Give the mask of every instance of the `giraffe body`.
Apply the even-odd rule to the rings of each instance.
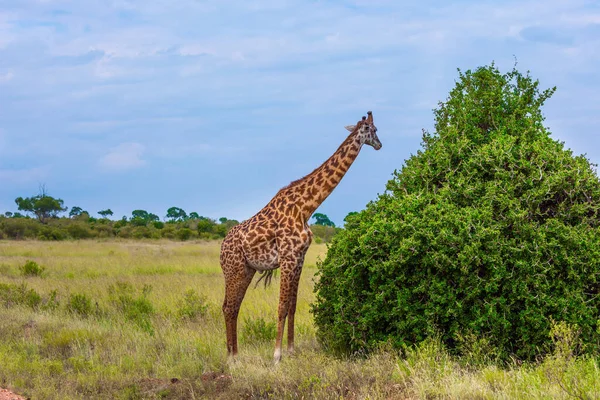
[[[332,156],[310,174],[290,184],[279,191],[267,205],[252,217],[231,229],[222,243],[220,260],[225,279],[225,296],[223,307],[226,327],[228,355],[235,356],[237,352],[237,320],[240,308],[247,289],[257,271],[262,273],[267,285],[275,268],[280,268],[280,297],[278,311],[278,325],[274,358],[277,363],[281,357],[281,347],[286,318],[288,323],[288,351],[293,352],[294,346],[294,320],[297,298],[298,286],[306,252],[311,244],[313,234],[309,229],[308,222],[312,214],[329,195],[341,180],[358,155],[363,144],[368,144],[379,150],[381,144],[376,134],[377,129],[374,125],[371,112],[355,125],[346,127],[351,133]]]

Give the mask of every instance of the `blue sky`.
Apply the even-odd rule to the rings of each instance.
[[[358,0],[354,1],[132,0],[0,0],[0,212],[16,210],[15,197],[37,195],[39,185],[44,183],[50,195],[64,199],[67,206],[79,206],[92,212],[111,207],[117,218],[139,208],[164,216],[168,207],[175,206],[210,217],[248,218],[265,205],[280,187],[312,171],[333,152],[346,136],[343,126],[354,123],[368,110],[372,110],[383,147],[378,153],[366,146],[340,185],[319,209],[339,224],[348,212],[360,209],[382,192],[394,169],[400,169],[405,159],[420,148],[421,128],[432,129],[432,109],[447,96],[457,76],[456,68],[471,69],[494,62],[506,72],[517,58],[519,70],[528,70],[544,87],[558,86],[557,94],[545,106],[546,123],[555,136],[578,154],[585,153],[593,162],[600,163],[600,7],[597,1],[562,0],[534,1],[410,1]]]

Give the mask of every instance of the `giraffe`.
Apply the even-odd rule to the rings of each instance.
[[[334,154],[315,170],[303,178],[292,182],[277,193],[266,206],[251,218],[232,228],[227,235],[221,245],[220,261],[225,280],[225,296],[223,304],[223,311],[225,320],[228,355],[234,357],[237,353],[237,320],[242,301],[248,288],[257,270],[263,275],[257,282],[264,278],[265,287],[269,283],[275,269],[280,267],[280,290],[278,310],[277,332],[274,356],[275,364],[280,361],[283,335],[286,318],[288,322],[287,338],[288,352],[294,353],[294,320],[299,282],[306,252],[312,242],[312,233],[309,228],[308,222],[312,214],[337,186],[356,158],[364,144],[372,146],[376,151],[383,147],[376,134],[377,129],[373,123],[372,111],[357,124],[345,127],[350,133]]]

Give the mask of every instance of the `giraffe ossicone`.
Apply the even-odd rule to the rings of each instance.
[[[276,362],[280,361],[284,329],[286,318],[288,323],[288,351],[294,351],[294,321],[297,299],[298,287],[306,252],[312,242],[312,233],[309,228],[308,222],[313,213],[338,185],[358,155],[363,145],[367,144],[378,150],[382,147],[373,120],[372,112],[368,111],[357,124],[345,127],[351,132],[333,155],[311,173],[281,189],[262,210],[249,219],[232,228],[225,238],[221,246],[220,261],[225,280],[225,296],[223,306],[226,329],[228,355],[237,355],[237,321],[240,308],[247,289],[257,271],[263,274],[259,281],[264,278],[267,286],[275,269],[280,268],[280,287],[277,332],[274,356]]]

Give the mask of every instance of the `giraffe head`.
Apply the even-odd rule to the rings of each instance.
[[[372,112],[368,110],[368,117],[363,116],[361,121],[360,121],[355,125],[351,125],[344,127],[349,131],[353,133],[356,132],[360,140],[361,144],[366,144],[372,146],[375,150],[379,150],[382,146],[382,145],[376,133],[377,129],[373,123],[373,119]]]

